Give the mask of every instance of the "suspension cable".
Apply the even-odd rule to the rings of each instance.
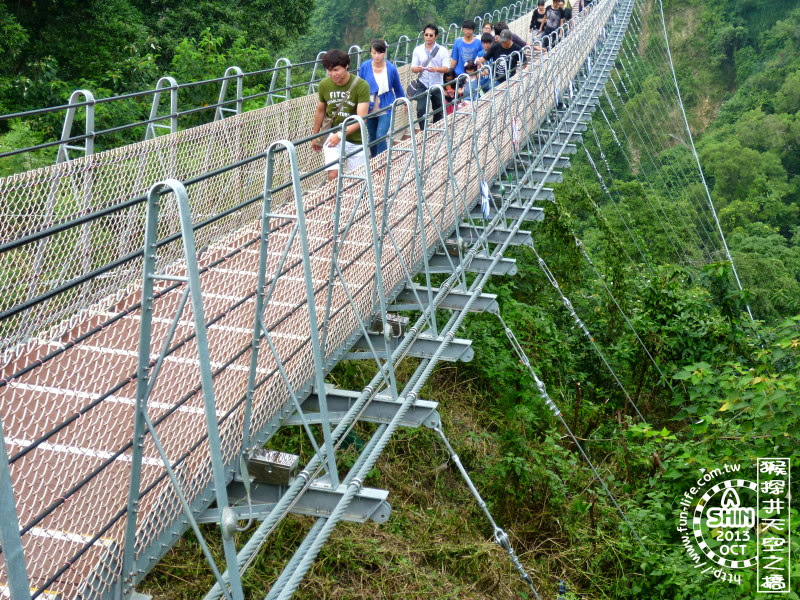
[[[603,488],[609,498],[635,538],[642,551],[648,556],[650,556],[641,538],[621,507],[616,498],[583,448],[567,423],[562,414],[547,392],[545,384],[541,381],[532,367],[527,355],[511,329],[507,326],[499,311],[494,313],[500,322],[512,347],[531,376],[545,404],[558,419]]]
[[[534,245],[532,248],[541,269],[551,284],[558,293],[565,307],[576,324],[584,334],[603,363],[643,423],[647,422],[638,407],[629,394],[616,372],[610,364],[603,353],[597,345],[593,336],[586,325],[577,314],[571,302],[564,293],[555,277],[544,260],[539,254]]]
[[[727,258],[731,265],[736,284],[740,291],[743,292],[742,284],[740,280],[732,257],[714,206],[706,180],[702,170],[702,166],[695,146],[684,107],[681,97],[670,49],[667,33],[662,0],[658,0],[661,16],[661,20],[665,41],[665,45],[672,75],[676,91],[679,101],[679,105],[686,128],[691,150],[695,158],[711,212],[714,218]],[[751,321],[755,322],[749,303],[745,302],[746,309]]]
[[[513,548],[506,532],[496,524],[485,502],[476,488],[467,472],[443,431],[440,423],[437,423],[432,429],[439,435],[451,459],[459,471],[465,483],[492,527],[493,531],[494,541],[507,552],[510,560],[522,579],[528,586],[535,599],[541,600],[531,578],[522,565]]]
[[[601,188],[609,198],[624,227],[634,244],[645,265],[652,273],[652,268],[643,251],[632,231],[629,227],[626,219],[619,208],[618,203],[614,198],[597,167],[596,163],[588,149],[583,141],[580,142],[590,164],[594,171]],[[633,265],[634,263],[626,249],[622,247],[622,251]]]

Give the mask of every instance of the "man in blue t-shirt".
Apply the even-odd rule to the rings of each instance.
[[[464,67],[465,63],[476,60],[482,48],[481,41],[474,36],[475,28],[475,22],[467,20],[462,23],[462,29],[463,37],[456,40],[451,51],[451,69],[455,70],[456,75],[460,75],[465,73]]]

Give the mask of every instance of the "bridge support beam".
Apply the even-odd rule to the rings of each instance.
[[[530,232],[521,230],[514,233],[511,229],[497,227],[488,232],[485,239],[486,243],[501,244],[510,238],[510,245],[521,246],[533,246],[532,237]],[[485,232],[483,227],[470,224],[460,224],[459,229],[464,239],[468,243],[479,238]]]
[[[442,274],[440,273],[448,274],[453,272],[453,267],[449,261],[453,259],[448,255],[444,253],[436,253],[430,259],[429,264],[431,273]],[[475,274],[486,273],[492,262],[492,259],[488,257],[479,255],[474,257],[471,262],[465,269],[466,272]],[[498,263],[493,270],[493,275],[501,275],[512,276],[517,274],[516,259],[502,258]]]
[[[250,507],[247,503],[247,492],[243,483],[239,481],[233,481],[228,487],[228,496],[237,504],[232,508],[238,520],[246,520],[250,518],[260,521],[264,520],[275,507],[285,491],[285,486],[256,482],[250,483]],[[389,491],[372,488],[362,488],[354,497],[341,518],[345,521],[361,523],[371,520],[377,523],[385,523],[391,514],[391,507],[387,501]],[[329,517],[345,493],[340,487],[332,488],[326,479],[319,479],[311,483],[306,491],[299,496],[290,513],[318,517]],[[212,523],[219,522],[221,512],[216,508],[209,508],[197,520],[201,523]]]
[[[360,421],[375,423],[389,423],[403,404],[385,394],[379,394],[368,403],[359,417]],[[330,418],[333,423],[338,423],[356,402],[361,392],[339,389],[332,386],[325,386]],[[414,428],[431,423],[439,421],[439,416],[436,410],[438,403],[418,398],[403,416],[400,425],[404,427]],[[310,424],[318,423],[319,400],[317,394],[311,393],[302,405],[306,421]],[[301,419],[295,414],[283,421],[283,425],[301,425]]]
[[[400,340],[391,337],[388,343],[382,334],[374,333],[369,333],[369,344],[363,335],[356,343],[353,348],[357,350],[367,350],[363,352],[351,352],[345,355],[344,359],[375,359],[377,354],[379,358],[386,358],[387,352],[392,352]],[[435,337],[426,333],[421,333],[408,347],[407,356],[419,358],[431,358],[434,354],[445,341],[443,337]],[[451,362],[461,361],[470,362],[474,356],[474,352],[471,347],[472,341],[455,337],[440,356],[440,360]],[[374,353],[370,348],[371,343]]]
[[[516,221],[521,218],[526,222],[542,221],[544,217],[544,209],[537,207],[532,207],[528,209],[523,219],[523,213],[526,208],[524,205],[517,203],[506,206],[504,212],[505,218]],[[474,219],[479,219],[483,217],[479,207],[476,207],[471,210],[470,217]]]
[[[394,304],[388,308],[394,311],[422,311],[427,307],[429,296],[427,287],[414,285],[405,288],[397,297]],[[457,290],[450,290],[437,308],[453,310],[463,310],[471,296],[468,292]],[[470,307],[469,312],[481,313],[485,311],[496,312],[499,310],[495,294],[481,293]],[[439,292],[439,288],[433,288],[429,291],[434,295]]]

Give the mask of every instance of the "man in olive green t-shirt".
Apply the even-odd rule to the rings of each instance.
[[[324,115],[332,118],[332,127],[339,126],[349,115],[367,116],[369,108],[370,94],[369,83],[348,72],[349,58],[348,54],[340,50],[331,50],[322,57],[322,63],[329,76],[319,83],[319,93],[312,132],[316,135],[320,131]],[[323,144],[318,137],[312,141],[312,149],[318,152],[323,150],[328,180],[336,179],[339,168],[338,162],[341,150],[340,132],[330,133]],[[346,167],[349,172],[365,163],[360,125],[354,122],[347,126],[344,150],[347,157]]]

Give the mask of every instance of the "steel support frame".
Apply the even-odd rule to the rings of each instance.
[[[388,423],[395,415],[399,407],[396,399],[386,394],[378,394],[369,403],[359,417],[360,421],[375,423]],[[328,384],[326,388],[326,395],[331,421],[337,423],[341,421],[358,399],[361,392],[340,389]],[[429,422],[438,420],[436,409],[439,403],[418,399],[405,415],[402,425],[409,428],[416,428]],[[318,412],[319,402],[318,396],[312,392],[303,403],[303,409],[306,413],[306,418],[311,422],[316,421],[313,413]],[[294,415],[283,421],[282,425],[300,425],[300,420]]]
[[[403,424],[406,413],[414,405],[415,395],[414,389],[420,385],[430,373],[433,364],[440,360],[453,339],[453,331],[462,320],[466,314],[481,295],[480,288],[490,275],[504,268],[510,271],[512,263],[502,257],[502,252],[508,245],[509,237],[488,256],[480,258],[480,252],[485,250],[486,236],[474,245],[461,259],[455,267],[455,272],[436,293],[431,288],[427,292],[431,301],[425,304],[425,309],[416,325],[414,335],[419,334],[423,325],[431,325],[432,317],[436,309],[448,295],[456,283],[464,283],[463,277],[468,269],[467,265],[485,260],[487,264],[481,268],[479,277],[470,289],[475,293],[471,300],[466,302],[464,308],[452,316],[450,322],[442,327],[437,328],[441,335],[441,343],[438,349],[434,352],[431,360],[425,360],[420,366],[420,373],[414,376],[408,393],[395,395],[400,406],[390,422],[392,428]],[[374,397],[374,384],[367,387],[345,417],[338,423],[336,431],[331,433],[330,440],[339,440],[347,427],[348,421],[352,422],[353,417],[359,417],[361,409],[368,404],[368,399]],[[534,197],[545,190],[542,186],[541,182],[533,186],[531,182],[533,173],[531,168],[528,173],[518,180],[512,188],[517,190],[517,199],[513,200],[509,195],[505,202],[508,206],[512,206],[512,202],[519,202],[519,198],[524,194],[521,190],[534,190],[531,196]],[[260,443],[271,435],[270,430],[276,430],[282,419],[287,416],[289,410],[287,406],[281,414],[276,416],[262,431],[251,434],[250,439],[251,444]],[[344,351],[342,348],[327,352],[328,358],[320,352],[319,357],[321,363],[315,371],[320,374],[327,372],[330,368],[342,355]],[[413,265],[408,268],[415,273],[420,272],[422,266],[427,277],[436,272],[430,268],[430,259],[437,256],[442,257],[433,246],[430,251],[424,254],[423,265]],[[328,440],[326,440],[325,451],[321,453],[319,461],[330,463],[329,457],[335,462],[333,450],[328,450]],[[392,360],[403,356],[410,345],[401,343],[392,354]],[[377,452],[389,439],[384,435],[390,432],[387,430],[382,433],[375,446]],[[522,214],[518,215],[517,223],[515,227],[514,236],[518,232],[520,223],[525,219],[524,208]],[[383,293],[383,298],[388,299],[400,292],[402,288]],[[321,462],[313,463],[307,467],[304,471],[308,476]],[[305,388],[296,391],[299,397],[307,394],[312,390],[310,385]],[[192,504],[194,513],[194,506],[201,503],[211,496],[206,494],[201,501],[199,497]],[[228,475],[225,479],[230,479],[235,468],[229,465],[226,471]],[[383,379],[386,373],[380,373],[376,377],[375,383]],[[494,219],[496,226],[504,219],[498,217]],[[360,482],[356,474],[356,482],[355,487],[360,489]],[[452,233],[452,231],[440,233],[443,238]],[[527,142],[530,138],[531,132],[526,130]],[[418,179],[421,177],[419,169],[415,169]],[[533,209],[530,202],[528,202],[528,212]],[[319,534],[323,533],[321,525],[317,530]],[[460,206],[465,207],[467,203],[463,200]],[[341,184],[337,195],[341,196]],[[459,225],[457,221],[453,228],[457,229]],[[424,202],[425,198],[421,198],[419,202]],[[298,209],[298,214],[302,213],[302,209]],[[328,423],[332,422],[329,414]],[[576,124],[572,124],[572,132]],[[352,334],[351,339],[358,335]],[[373,206],[372,216],[375,215]],[[338,518],[342,515],[334,516],[334,518]],[[300,189],[298,184],[295,189]],[[506,95],[506,101],[510,98]],[[377,218],[373,221],[377,224]],[[415,157],[416,162],[420,160]],[[297,180],[299,184],[299,173]],[[280,500],[277,506],[281,505]]]
[[[273,509],[285,491],[285,486],[262,483],[255,481],[249,484],[249,492],[240,481],[236,480],[228,486],[228,493],[234,506],[232,509],[238,520],[263,520]],[[343,495],[341,486],[333,487],[326,480],[319,479],[314,481],[292,507],[290,513],[318,517],[329,517],[331,512]],[[379,523],[387,522],[392,509],[387,501],[389,491],[373,488],[362,488],[342,518],[347,522],[363,523],[369,520]],[[219,522],[222,512],[216,508],[209,508],[197,520],[201,523],[212,523]]]
[[[299,559],[293,559],[282,576],[276,590],[271,591],[267,598],[287,598],[291,596],[297,584],[332,527],[331,521],[339,517],[335,514],[319,528],[314,528],[304,542],[301,549],[309,554]],[[464,309],[449,322],[446,328],[447,332],[440,345],[430,361],[423,361],[418,370],[419,374],[412,377],[413,385],[409,394],[405,391],[399,398],[404,408],[413,405],[413,393],[430,373],[431,365],[440,360],[452,336],[452,332],[471,307],[468,302]],[[403,410],[402,407],[390,424],[390,428],[382,435],[381,444],[388,442],[392,426],[397,426],[402,418]],[[497,264],[501,256],[502,250],[509,245],[509,237],[503,244],[494,251],[493,264]],[[341,507],[347,508],[348,496],[353,495],[359,486],[348,487],[348,494],[342,499]],[[479,297],[482,282],[473,288],[473,299]],[[377,455],[373,455],[358,474],[363,473]],[[491,266],[480,280],[484,282],[491,273]],[[518,220],[514,232],[518,231],[520,223],[524,220],[524,213]],[[555,163],[553,161],[545,171],[549,175]],[[474,255],[479,244],[477,242],[469,252]],[[532,168],[523,180],[533,176]],[[421,316],[418,325],[424,320]],[[456,272],[450,280],[457,276]]]
[[[142,302],[136,388],[136,398],[130,483],[125,519],[125,541],[122,552],[122,572],[115,594],[117,598],[131,597],[137,573],[134,568],[137,543],[136,527],[141,490],[140,486],[145,436],[149,434],[183,508],[184,515],[193,529],[215,577],[219,579],[221,575],[200,531],[189,502],[173,469],[173,464],[164,450],[148,413],[147,404],[186,304],[191,301],[201,383],[216,501],[222,511],[229,510],[226,489],[227,480],[222,455],[214,394],[197,254],[187,191],[182,184],[174,179],[153,185],[148,195],[145,229],[145,247],[143,267]],[[186,271],[186,275],[179,277],[157,273],[158,224],[161,200],[170,190],[175,196],[178,208]],[[151,349],[154,290],[156,280],[185,283],[184,292],[163,347],[155,362],[151,362]],[[236,553],[232,532],[225,520],[220,520],[225,558],[229,564],[235,564]],[[237,576],[232,581],[228,596],[233,600],[244,599],[240,581]]]

